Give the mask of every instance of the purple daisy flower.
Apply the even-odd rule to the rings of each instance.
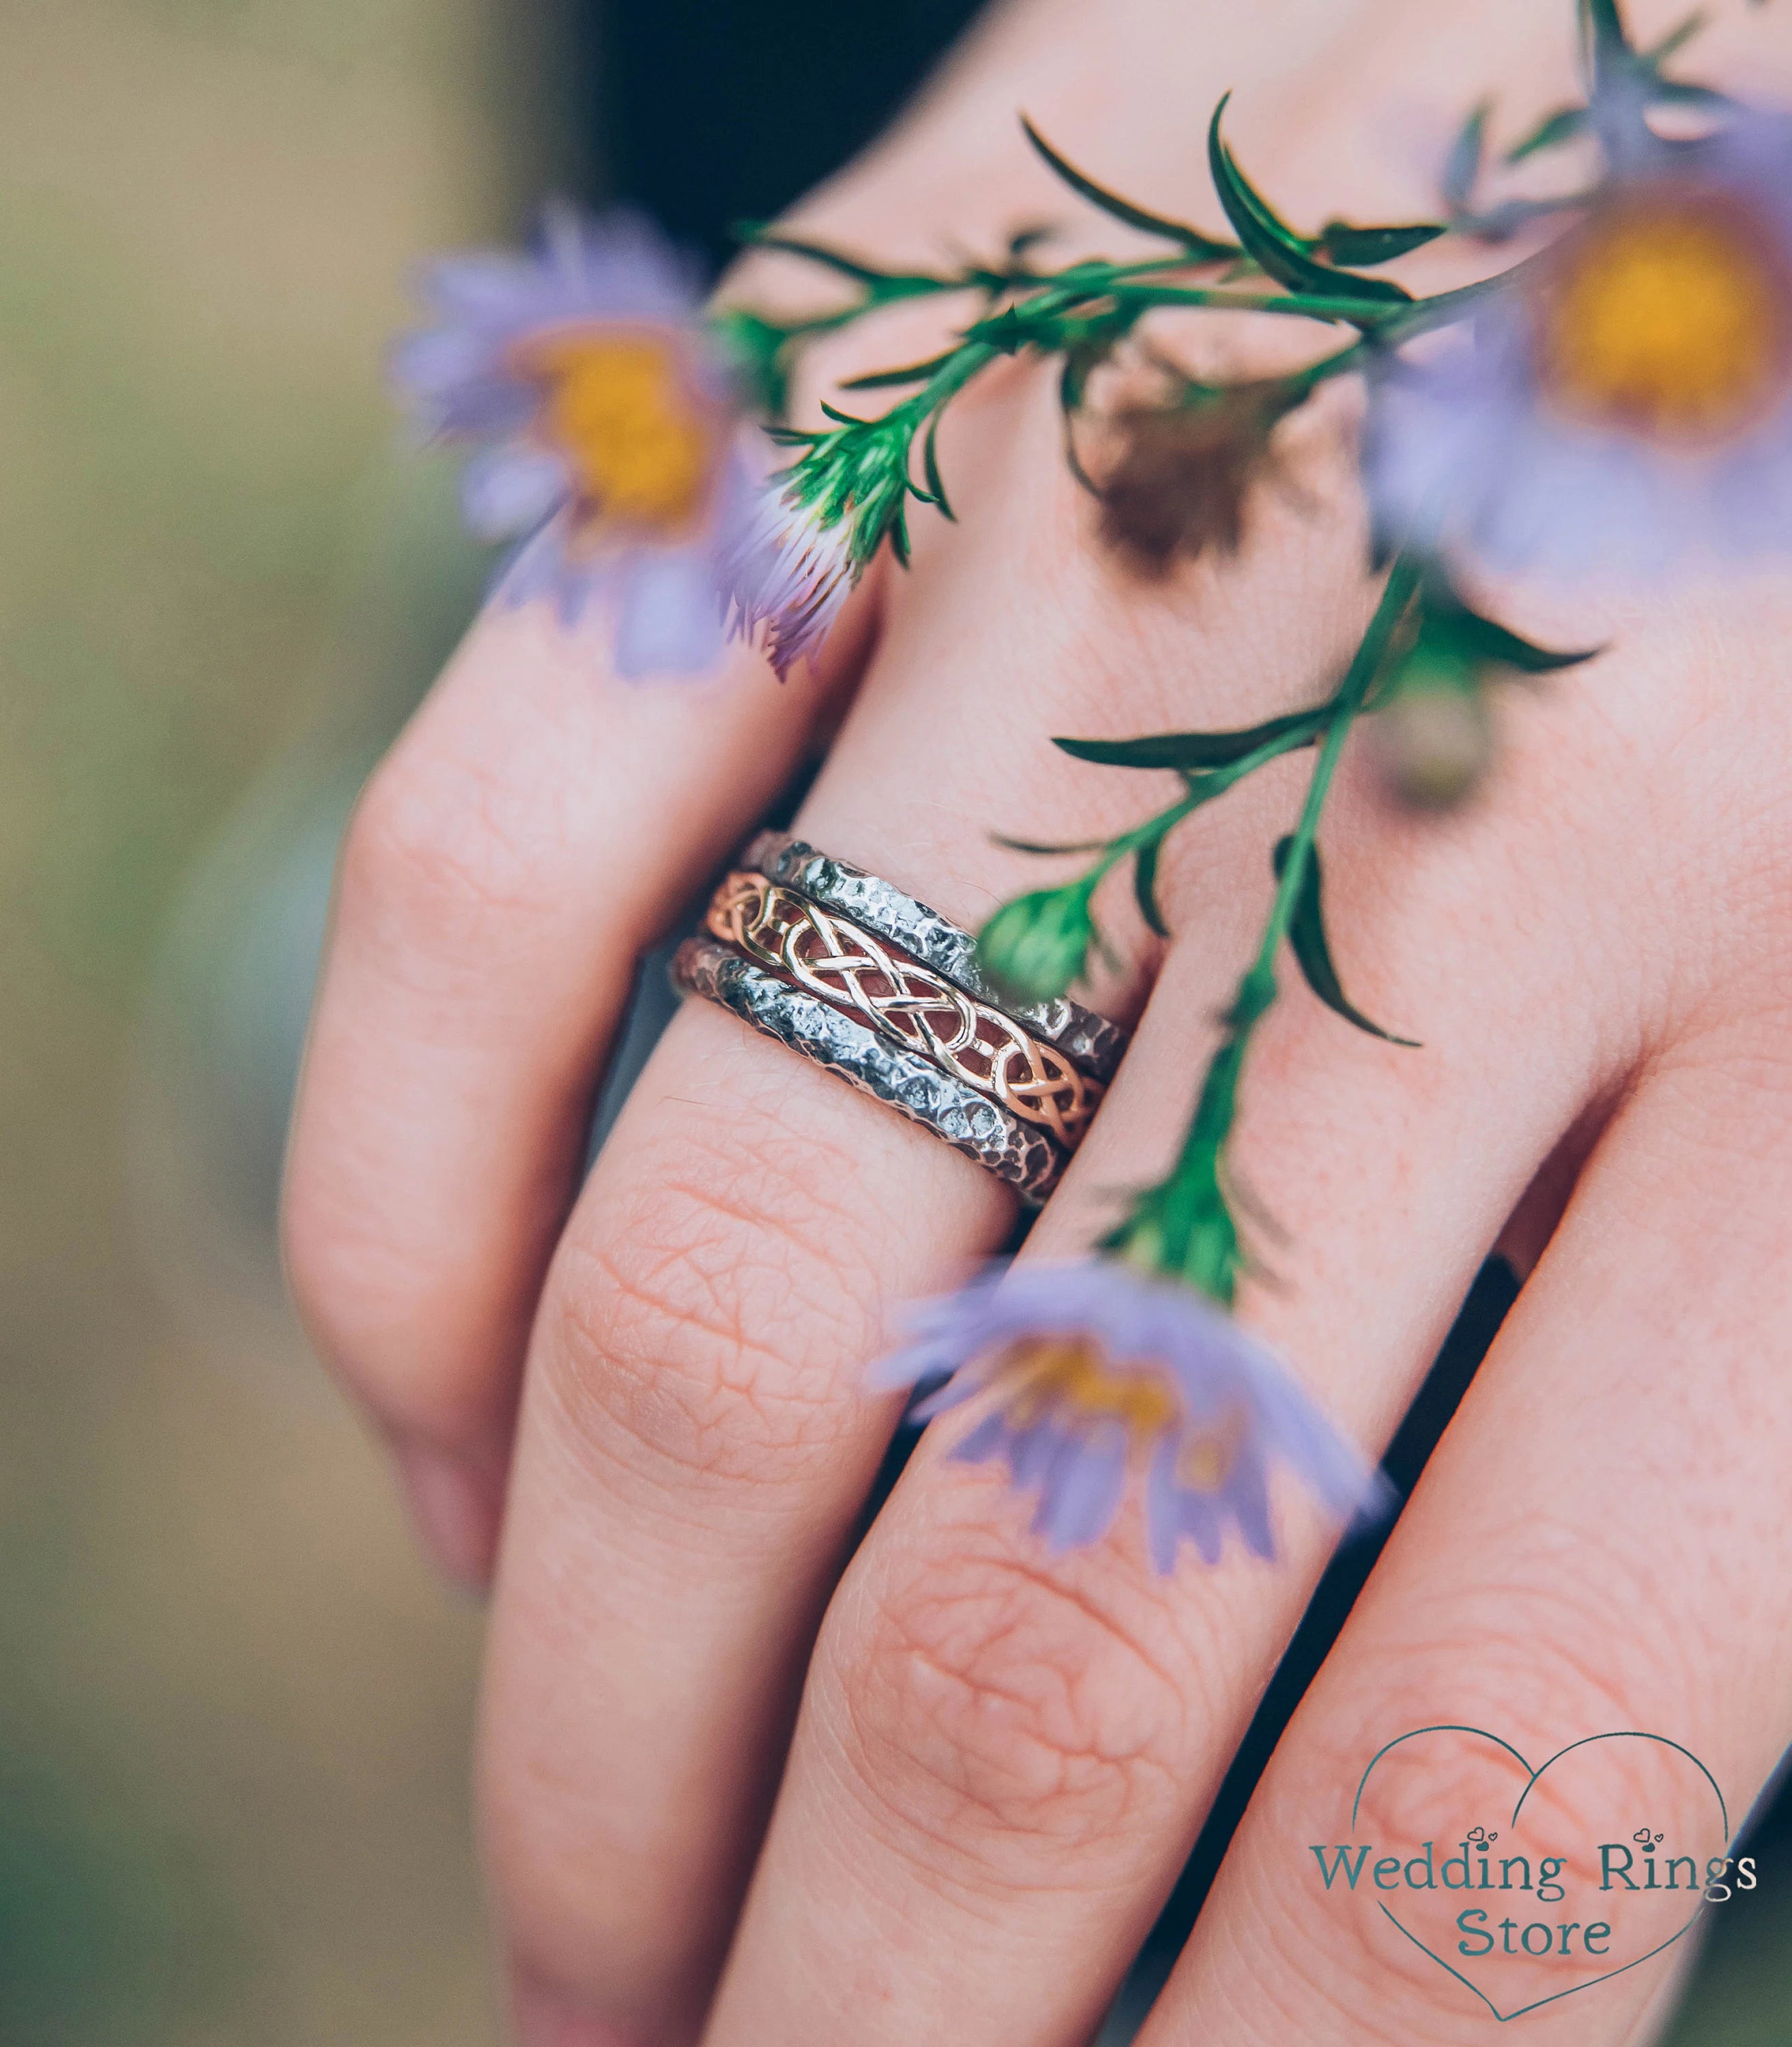
[[[996,1403],[952,1453],[958,1459],[1004,1461],[1019,1487],[1039,1489],[1034,1527],[1055,1552],[1096,1541],[1112,1523],[1130,1468],[1144,1465],[1148,1543],[1155,1569],[1168,1573],[1186,1536],[1210,1564],[1220,1560],[1229,1523],[1260,1557],[1275,1557],[1267,1480],[1272,1461],[1289,1465],[1332,1513],[1344,1519],[1378,1504],[1384,1484],[1265,1346],[1205,1298],[1181,1283],[1149,1277],[1117,1260],[991,1269],[957,1293],[915,1311],[911,1344],[873,1369],[873,1383],[888,1389],[943,1380],[914,1410],[925,1421],[985,1391]]]
[[[853,557],[851,528],[844,522],[829,523],[819,503],[802,503],[774,478],[759,490],[753,509],[722,565],[733,606],[733,631],[749,641],[763,629],[763,649],[781,680],[799,660],[815,661],[857,578],[860,570]]]
[[[1597,109],[1611,172],[1579,223],[1441,343],[1392,360],[1373,381],[1364,444],[1365,479],[1379,529],[1392,542],[1426,548],[1461,548],[1492,569],[1655,575],[1685,555],[1742,556],[1792,545],[1792,119],[1763,110],[1738,110],[1725,126],[1697,143],[1661,141],[1643,127],[1639,110],[1620,104]]]
[[[464,517],[481,539],[517,542],[497,587],[512,602],[550,597],[570,624],[599,595],[616,606],[615,662],[621,674],[707,671],[721,653],[726,600],[721,558],[736,548],[753,494],[735,447],[738,404],[724,364],[702,328],[700,277],[645,219],[621,211],[593,219],[559,203],[546,209],[534,251],[450,257],[426,274],[422,293],[437,323],[401,339],[391,357],[393,377],[432,434],[476,448],[462,481]]]

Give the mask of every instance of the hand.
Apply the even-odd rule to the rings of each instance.
[[[1153,1578],[1132,1517],[1094,1550],[1046,1565],[991,1468],[950,1463],[931,1434],[857,1554],[852,1539],[894,1414],[861,1391],[892,1305],[949,1286],[1010,1229],[1008,1195],[947,1148],[701,1003],[679,1015],[576,1198],[583,1120],[635,965],[838,717],[799,832],[973,925],[1041,873],[989,835],[1111,833],[1143,811],[1140,779],[1069,763],[1047,737],[1245,723],[1313,700],[1341,665],[1372,603],[1341,389],[1286,430],[1293,489],[1262,492],[1245,554],[1143,586],[1104,552],[1062,462],[1049,377],[1014,362],[976,386],[942,440],[959,527],[919,519],[914,570],[869,581],[822,669],[779,689],[745,652],[713,687],[623,685],[535,611],[486,617],[367,791],[344,853],[337,915],[292,1141],[286,1226],[296,1292],[321,1345],[389,1434],[424,1530],[455,1576],[484,1579],[502,1514],[480,1765],[490,1875],[528,2047],[686,2041],[1066,2047],[1087,2038],[1165,1894],[1326,1556],[1326,1531],[1295,1511],[1276,1570],[1238,1561]],[[1792,1638],[1778,1557],[1792,1536],[1781,1331],[1792,1287],[1792,1033],[1787,1004],[1783,589],[1769,582],[1593,613],[1582,598],[1515,593],[1504,616],[1562,644],[1610,635],[1608,656],[1504,708],[1505,751],[1485,799],[1442,822],[1395,811],[1357,746],[1326,830],[1332,921],[1357,1000],[1424,1047],[1375,1044],[1295,993],[1252,1054],[1240,1155],[1251,1184],[1292,1236],[1294,1287],[1242,1302],[1346,1430],[1378,1449],[1396,1424],[1480,1260],[1504,1230],[1542,1248],[1536,1269],[1332,1658],[1281,1745],[1147,2044],[1477,2039],[1487,2012],[1373,1915],[1336,1911],[1298,1867],[1380,1738],[1438,1721],[1486,1725],[1538,1759],[1585,1732],[1660,1726],[1697,1751],[1741,1808],[1788,1738]],[[1233,87],[1240,155],[1294,217],[1422,218],[1433,196],[1389,137],[1403,112],[1498,92],[1515,120],[1571,91],[1568,29],[1554,0],[1485,8],[1473,31],[1415,4],[1103,8],[1055,2],[1002,13],[896,137],[811,203],[803,228],[899,259],[1068,211],[1013,136],[1016,107],[1116,188],[1188,211],[1207,110]],[[1111,913],[1122,960],[1097,1005],[1141,1014],[1126,1066],[1026,1255],[1083,1251],[1124,1190],[1160,1174],[1268,892],[1267,849],[1299,807],[1302,767],[1282,762],[1186,827],[1165,857],[1168,948]],[[1616,2044],[1641,2025],[1665,1960],[1531,2018],[1539,2040]],[[907,358],[895,319],[841,343],[834,376]],[[1709,74],[1775,30],[1752,19],[1705,58]],[[1291,345],[1241,323],[1235,368]]]

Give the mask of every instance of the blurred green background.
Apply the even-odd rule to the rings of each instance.
[[[269,1230],[284,1108],[337,822],[358,773],[459,627],[478,584],[431,466],[404,458],[380,386],[380,349],[401,315],[404,272],[420,253],[497,231],[551,175],[547,21],[481,0],[10,0],[0,8],[0,2040],[8,2047],[323,2047],[327,2041],[444,2047],[495,2040],[463,1786],[478,1623],[425,1576],[363,1434],[323,1384],[281,1308]]]
[[[571,0],[0,0],[0,2047],[488,2047],[498,2038],[463,1788],[479,1622],[427,1576],[402,1526],[377,1455],[322,1381],[282,1306],[271,1232],[281,1143],[336,835],[357,784],[465,622],[482,569],[457,534],[441,464],[406,451],[380,387],[381,347],[403,318],[405,269],[430,251],[510,232],[545,186],[635,191],[713,253],[735,215],[768,211],[852,147],[968,9],[958,0],[852,10],[694,2],[618,8],[601,29]],[[1675,2037],[1715,2047],[1792,2041],[1792,1863],[1769,1856],[1763,1892],[1727,1911]],[[761,110],[794,91],[819,113],[797,130]]]

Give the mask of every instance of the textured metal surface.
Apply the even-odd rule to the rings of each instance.
[[[852,920],[935,970],[976,998],[1027,1024],[1094,1078],[1105,1083],[1117,1070],[1130,1034],[1067,998],[1038,1004],[1016,1004],[990,981],[977,962],[974,935],[892,885],[783,833],[761,833],[741,855],[742,865]]]
[[[1011,1185],[1030,1203],[1043,1202],[1061,1173],[1066,1155],[1043,1133],[924,1056],[897,1045],[838,1008],[713,939],[694,937],[680,945],[672,966],[674,986],[725,1006],[749,1024],[928,1129]]]
[[[1101,1083],[1086,1074],[1058,1048],[1032,1034],[1004,1012],[978,1000],[938,973],[910,960],[854,922],[757,873],[739,872],[726,877],[711,902],[706,920],[710,934],[780,972],[807,991],[858,1016],[884,1035],[916,1051],[1000,1103],[1024,1122],[1041,1126],[1067,1151],[1079,1143],[1103,1092]]]

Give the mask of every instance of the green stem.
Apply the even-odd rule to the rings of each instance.
[[[999,358],[1003,351],[986,342],[973,341],[963,343],[951,357],[929,377],[926,383],[894,410],[909,412],[916,428],[940,408],[987,366]]]
[[[1109,1247],[1155,1271],[1174,1272],[1229,1306],[1236,1285],[1238,1244],[1221,1183],[1221,1159],[1235,1120],[1239,1080],[1255,1028],[1276,1000],[1275,961],[1289,931],[1326,803],[1348,734],[1384,663],[1391,643],[1419,584],[1420,571],[1403,559],[1392,568],[1377,609],[1331,705],[1301,815],[1291,839],[1256,955],[1238,984],[1223,1036],[1209,1064],[1179,1159],[1165,1182],[1142,1197],[1132,1214],[1109,1240]]]
[[[1362,366],[1372,350],[1372,344],[1365,339],[1360,339],[1281,380],[1295,404],[1303,402],[1320,384],[1337,376],[1354,372]]]
[[[1403,560],[1394,566],[1374,616],[1333,702],[1299,823],[1293,835],[1257,958],[1251,973],[1271,973],[1274,960],[1291,922],[1325,804],[1349,731],[1379,672],[1393,635],[1419,586],[1419,571]]]
[[[1252,292],[1192,286],[1129,285],[1114,295],[1144,308],[1183,307],[1280,313],[1323,321],[1370,322],[1379,329],[1403,318],[1408,308],[1399,301],[1366,300],[1345,296],[1291,292]]]
[[[1191,812],[1221,795],[1271,761],[1314,744],[1323,736],[1338,700],[1336,695],[1314,710],[1287,720],[1283,728],[1237,759],[1212,768],[1182,770],[1188,786],[1184,797],[1113,839],[1100,843],[1103,858],[1092,872],[1096,882],[1124,858],[1164,836]],[[1066,846],[1034,849],[1068,851],[1084,849]]]

